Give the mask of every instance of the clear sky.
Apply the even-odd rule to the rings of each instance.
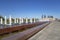
[[[25,18],[26,17],[30,18],[37,17],[35,18],[40,18],[42,14],[47,15],[51,15],[55,17],[60,18],[60,0],[0,0],[0,15],[5,16],[9,17],[7,16],[11,15],[13,17],[21,17]]]

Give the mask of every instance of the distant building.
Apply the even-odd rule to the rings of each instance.
[[[42,18],[38,21],[53,21],[57,19],[52,16],[47,16],[47,18],[44,14],[43,18]]]

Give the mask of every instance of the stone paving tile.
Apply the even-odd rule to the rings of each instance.
[[[60,22],[56,21],[53,22],[49,25],[47,26],[42,30],[35,35],[28,39],[29,40],[60,40]]]

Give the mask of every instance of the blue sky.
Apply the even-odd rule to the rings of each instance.
[[[0,15],[5,16],[9,17],[7,16],[11,15],[13,17],[19,17],[17,18],[21,17],[25,18],[26,17],[31,18],[36,17],[37,18],[41,18],[42,13],[43,14],[49,16],[47,15],[51,15],[55,17],[60,18],[60,0],[0,0]]]

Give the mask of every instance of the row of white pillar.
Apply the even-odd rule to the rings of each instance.
[[[18,21],[20,24],[24,22],[22,18],[20,18],[20,22],[19,22],[17,18],[17,21],[15,18],[14,23],[18,23]],[[11,17],[12,18],[13,17],[9,16],[9,25],[11,25],[12,21]],[[3,24],[3,19],[1,17],[0,22],[0,24]],[[7,24],[7,19],[5,15],[5,20],[4,24]],[[26,23],[28,23],[28,19],[26,17]],[[32,23],[33,22],[32,19],[30,19],[30,23]],[[36,22],[35,20],[34,18],[34,22]]]
[[[19,21],[20,24],[24,22],[23,18],[20,18],[20,23]],[[15,18],[15,23],[19,23],[18,22],[18,19],[16,20]],[[28,23],[28,19],[26,17],[26,23]],[[33,21],[32,19],[30,19],[30,23],[32,23]],[[34,22],[35,24],[36,20],[34,18]],[[16,22],[16,21],[17,21],[17,22]]]

